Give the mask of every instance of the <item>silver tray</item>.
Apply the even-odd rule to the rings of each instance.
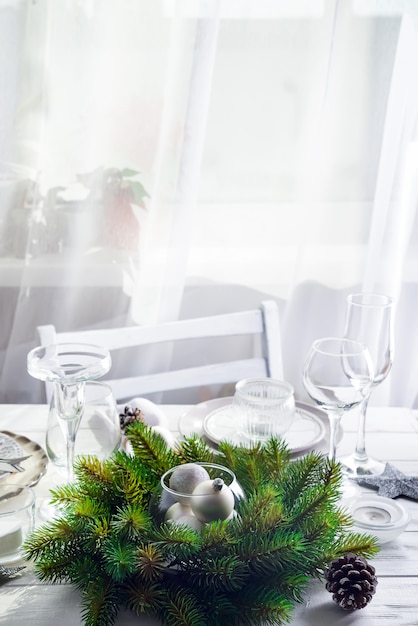
[[[48,458],[46,453],[40,445],[26,437],[9,431],[0,431],[0,449],[2,458],[10,458],[21,455],[23,456],[30,455],[30,457],[21,463],[21,467],[24,468],[24,472],[0,472],[0,480],[5,481],[10,484],[32,487],[37,484],[46,471],[48,463]]]

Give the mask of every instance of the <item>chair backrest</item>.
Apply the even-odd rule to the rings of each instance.
[[[198,366],[143,375],[132,375],[120,378],[112,378],[112,369],[106,381],[112,386],[115,397],[118,401],[131,397],[149,394],[160,391],[167,391],[220,384],[234,383],[241,379],[249,377],[269,377],[282,379],[283,375],[279,313],[276,301],[263,301],[258,309],[176,321],[152,325],[64,332],[57,332],[53,325],[44,325],[37,328],[41,345],[77,342],[105,346],[110,352],[124,348],[138,347],[166,342],[176,342],[181,340],[252,335],[260,337],[258,354],[251,357],[222,362],[205,364]],[[51,385],[46,384],[47,398],[49,402],[52,392]]]

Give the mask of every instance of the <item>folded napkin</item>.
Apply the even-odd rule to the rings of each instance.
[[[152,426],[161,426],[168,429],[168,423],[167,418],[162,409],[157,405],[151,401],[147,399],[140,397],[135,397],[130,400],[124,404],[124,406],[128,405],[134,409],[139,409],[143,413],[144,417],[144,421],[147,425]]]
[[[400,496],[405,496],[413,499],[418,500],[418,476],[407,476],[394,466],[387,462],[383,474],[372,476],[367,475],[350,478],[363,486],[378,487],[378,494],[386,497],[393,498]]]

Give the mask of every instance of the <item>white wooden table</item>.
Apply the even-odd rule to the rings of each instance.
[[[395,626],[418,626],[418,503],[404,498],[397,498],[410,512],[411,520],[407,530],[393,542],[383,545],[381,551],[371,562],[375,566],[378,579],[377,592],[372,601],[365,609],[352,613],[343,612],[333,601],[321,582],[315,582],[308,591],[304,603],[296,607],[292,626]],[[40,583],[28,567],[21,577],[9,581],[0,587],[0,624],[20,626],[29,623],[33,626],[81,626],[79,595],[70,584],[54,585]],[[403,408],[370,408],[367,427],[367,447],[370,454],[392,463],[407,474],[418,474],[418,412]],[[22,434],[44,445],[47,407],[43,405],[0,405],[0,429]],[[353,450],[357,423],[354,414],[349,414],[343,419],[344,435],[337,454],[348,454]],[[62,478],[50,464],[47,473],[35,488],[38,500],[48,496],[49,488],[58,482],[62,482]],[[128,612],[120,612],[116,626],[156,626],[160,623],[150,618],[136,618]],[[178,418],[188,406],[164,406],[172,432],[177,435]]]

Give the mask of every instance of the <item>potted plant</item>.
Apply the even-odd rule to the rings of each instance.
[[[135,170],[127,168],[122,169],[100,167],[89,173],[77,175],[77,180],[89,190],[86,201],[102,202],[105,215],[105,236],[108,243],[117,248],[136,249],[138,245],[140,228],[138,217],[140,210],[146,210],[145,199],[149,196],[145,188],[138,178],[140,173]]]
[[[80,248],[87,248],[93,246],[108,246],[119,249],[136,250],[139,242],[141,211],[146,211],[145,199],[150,196],[139,179],[139,171],[127,168],[122,169],[99,167],[91,172],[76,175],[76,183],[66,186],[56,186],[48,190],[43,201],[45,221],[48,225],[49,247],[52,251],[59,251],[63,248],[75,245]]]

